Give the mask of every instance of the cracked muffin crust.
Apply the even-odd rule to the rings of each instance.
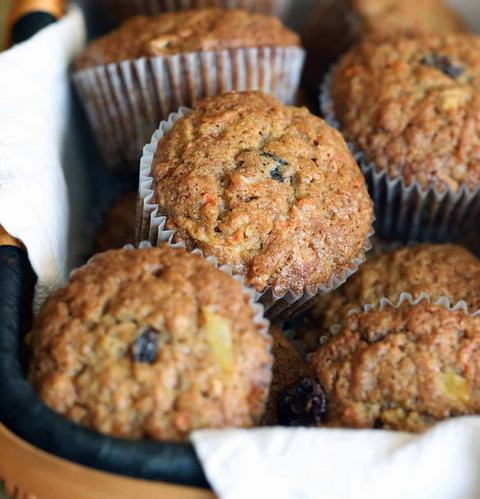
[[[480,413],[480,383],[478,375],[480,367],[480,315],[473,318],[462,311],[452,311],[423,301],[417,305],[404,304],[398,310],[390,307],[382,311],[356,314],[346,319],[342,325],[340,332],[320,347],[311,359],[311,364],[326,394],[327,400],[326,425],[356,428],[379,428],[415,432],[423,431],[435,423],[450,417]]]
[[[447,34],[418,37],[393,38],[382,42],[368,40],[352,49],[340,62],[333,75],[331,90],[335,114],[346,140],[352,142],[356,150],[364,152],[367,161],[375,163],[377,171],[387,170],[390,178],[402,177],[407,186],[416,181],[424,189],[433,186],[440,191],[450,189],[455,193],[462,185],[473,191],[480,183],[480,37],[467,34]]]
[[[328,335],[330,326],[343,323],[351,309],[360,310],[366,304],[376,303],[384,297],[397,304],[402,292],[410,293],[415,300],[423,291],[434,301],[443,296],[448,297],[453,304],[463,300],[467,303],[469,312],[474,312],[480,309],[480,261],[469,251],[457,245],[451,244],[436,245],[427,244],[401,248],[389,253],[369,252],[366,260],[345,284],[323,297],[310,309],[305,326],[299,330],[299,336],[306,342],[309,352],[318,349],[320,336]]]
[[[300,46],[299,36],[285,27],[278,18],[250,12],[239,9],[221,9],[217,8],[167,13],[152,17],[137,16],[127,21],[117,30],[92,42],[78,59],[76,65],[77,70],[124,60],[131,60],[143,57],[168,56],[179,53],[257,47],[273,47]]]
[[[138,190],[121,195],[114,203],[107,214],[104,222],[96,238],[96,248],[97,252],[102,252],[114,249],[119,249],[128,244],[135,244],[136,209],[138,194]]]
[[[306,109],[284,106],[273,98],[259,92],[230,93],[202,100],[160,140],[152,165],[154,200],[159,206],[159,213],[167,216],[166,230],[174,230],[174,242],[184,242],[189,251],[199,247],[208,255],[215,255],[221,264],[228,264],[260,292],[271,286],[275,295],[280,296],[290,288],[299,295],[305,287],[328,283],[332,277],[343,273],[362,252],[372,222],[372,205],[365,186],[363,176],[340,134]]]
[[[262,424],[266,426],[272,426],[277,424],[277,404],[279,395],[296,382],[300,377],[307,376],[311,374],[309,366],[303,362],[295,348],[285,337],[278,327],[272,326],[269,332],[273,339],[272,352],[273,357],[272,378],[270,389]]]
[[[28,339],[33,355],[29,371],[29,379],[44,400],[51,408],[78,423],[104,433],[122,437],[182,441],[195,429],[209,427],[250,427],[257,424],[263,412],[271,379],[271,338],[262,331],[262,325],[255,320],[255,312],[238,282],[201,257],[164,244],[157,248],[111,251],[97,255],[73,275],[67,285],[50,296],[36,320]]]

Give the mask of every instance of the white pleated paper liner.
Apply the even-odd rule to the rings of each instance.
[[[405,242],[416,241],[449,242],[462,240],[471,227],[471,222],[480,216],[480,186],[472,192],[463,185],[457,192],[447,189],[440,191],[432,185],[425,190],[416,182],[406,186],[403,177],[389,178],[388,169],[378,170],[373,162],[367,162],[362,151],[357,151],[353,143],[347,142],[365,177],[369,192],[375,206],[376,220],[375,228],[378,235],[384,238],[398,240]],[[334,107],[330,92],[332,77],[336,68],[334,66],[328,73],[320,89],[320,108],[326,122],[341,132],[341,125],[335,116]]]
[[[433,301],[427,293],[423,292],[414,298],[410,293],[402,292],[399,297],[396,303],[385,297],[381,298],[378,302],[363,305],[361,309],[353,309],[348,312],[348,317],[365,312],[367,313],[376,310],[383,310],[390,306],[397,309],[402,305],[406,303],[413,306],[418,304],[424,300],[434,305],[441,306],[451,311],[461,310],[466,314],[474,317],[480,314],[480,310],[473,311],[469,311],[466,302],[462,300],[452,304],[449,297],[443,296]],[[342,324],[331,325],[328,335],[324,335],[319,338],[319,345],[323,345],[340,332]],[[309,362],[315,352],[307,353],[307,358]],[[297,343],[302,341],[297,338]]]
[[[141,160],[139,178],[139,195],[137,211],[137,224],[136,237],[137,241],[144,240],[148,241],[155,246],[166,240],[172,246],[184,246],[184,242],[174,243],[174,230],[165,230],[167,217],[159,213],[159,206],[153,202],[154,194],[152,187],[153,178],[151,174],[153,158],[158,144],[165,132],[169,132],[176,121],[190,112],[189,108],[180,108],[178,112],[170,115],[167,121],[163,121],[152,137],[151,142],[145,146],[143,156]],[[370,237],[375,233],[372,228],[366,239],[361,255],[351,261],[351,267],[338,276],[333,276],[326,285],[310,285],[305,287],[299,295],[288,289],[282,296],[276,296],[269,285],[262,293],[255,291],[256,299],[264,305],[269,319],[277,321],[285,321],[290,319],[311,306],[322,296],[341,285],[358,269],[359,265],[365,261],[365,253],[371,249]]]
[[[297,92],[306,52],[298,46],[284,47],[266,47],[185,53],[126,61],[89,68],[75,72],[73,78],[104,161],[109,168],[136,171],[143,147],[150,139],[159,122],[182,106],[191,106],[201,98],[233,91],[259,90],[272,95],[285,105],[293,103]]]
[[[106,0],[107,6],[112,16],[116,21],[120,21],[136,15],[155,15],[165,12],[172,12],[182,10],[188,10],[217,7],[224,8],[239,8],[268,15],[272,15],[280,18],[285,21],[293,5],[294,0]]]

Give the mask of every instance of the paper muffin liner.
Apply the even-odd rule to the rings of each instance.
[[[152,187],[153,178],[151,174],[153,159],[159,142],[166,132],[170,131],[176,121],[190,112],[189,108],[180,108],[178,112],[170,115],[167,121],[163,121],[153,135],[150,143],[145,146],[140,166],[139,179],[139,194],[137,210],[137,224],[136,237],[137,241],[144,240],[148,241],[155,246],[166,240],[171,246],[185,246],[184,242],[174,243],[174,231],[165,229],[167,220],[166,216],[158,212],[159,206],[153,202],[154,194]],[[326,285],[307,285],[299,295],[288,289],[282,296],[276,296],[270,285],[262,292],[255,291],[256,300],[263,304],[271,321],[283,321],[288,320],[311,306],[324,295],[343,284],[358,268],[365,260],[365,253],[372,248],[370,238],[374,233],[373,227],[367,236],[361,255],[351,261],[351,268],[347,269],[339,276],[332,277]]]
[[[293,5],[294,0],[107,0],[107,7],[115,21],[120,21],[136,15],[155,15],[164,12],[172,12],[182,10],[187,10],[216,7],[225,8],[239,8],[264,14],[272,15],[280,18],[285,21]]]
[[[272,95],[284,104],[293,103],[298,88],[306,51],[298,46],[284,47],[266,47],[185,53],[123,61],[76,71],[73,76],[74,83],[82,101],[104,162],[110,169],[129,169],[136,172],[143,147],[148,141],[160,121],[182,106],[190,106],[202,98],[232,91],[259,90]]]
[[[398,301],[395,303],[388,298],[384,297],[374,304],[364,304],[361,310],[353,309],[348,312],[348,317],[363,312],[370,312],[376,310],[383,310],[388,307],[398,308],[405,303],[413,306],[418,304],[423,301],[427,301],[427,302],[437,306],[441,306],[451,311],[461,310],[466,314],[474,317],[480,314],[480,309],[469,313],[467,303],[463,300],[453,303],[451,301],[448,297],[442,296],[435,300],[432,300],[430,296],[424,292],[421,293],[414,299],[410,293],[402,292],[399,297]],[[329,336],[320,336],[320,344],[324,344],[326,342],[333,336],[339,333],[341,329],[341,324],[330,326],[330,332]]]
[[[399,297],[396,303],[385,297],[375,303],[365,304],[359,309],[353,309],[348,312],[348,317],[359,313],[368,312],[375,310],[383,310],[388,307],[398,308],[405,303],[413,306],[418,304],[424,300],[435,305],[440,306],[452,311],[461,310],[472,317],[474,317],[480,314],[480,309],[469,313],[467,303],[463,300],[459,301],[452,304],[451,300],[446,296],[442,296],[433,301],[430,296],[424,292],[421,293],[414,299],[410,293],[402,292]],[[319,339],[319,346],[325,344],[334,336],[340,332],[342,324],[337,324],[330,326],[328,335],[322,335]],[[309,352],[306,356],[308,363],[315,352]],[[297,338],[297,343],[302,341]]]
[[[367,161],[362,151],[357,151],[353,143],[347,142],[348,146],[358,163],[365,177],[369,192],[375,206],[376,220],[375,228],[378,236],[390,239],[396,239],[406,243],[410,241],[423,241],[444,242],[461,240],[470,228],[471,222],[480,216],[480,186],[472,191],[463,186],[456,192],[448,188],[442,191],[432,185],[425,189],[416,181],[407,186],[403,177],[390,178],[387,168],[377,169],[375,163]],[[336,66],[328,72],[320,89],[320,108],[326,122],[341,132],[341,126],[335,115],[333,103],[330,93],[332,79]]]

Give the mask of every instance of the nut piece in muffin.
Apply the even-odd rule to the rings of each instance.
[[[297,34],[283,26],[279,19],[238,9],[202,9],[198,10],[174,12],[151,17],[137,16],[127,21],[118,29],[92,42],[76,61],[76,70],[126,60],[132,60],[144,57],[167,56],[180,53],[258,47],[273,47],[300,46],[300,40]]]
[[[474,191],[480,184],[480,73],[480,37],[468,34],[448,34],[417,37],[392,38],[381,42],[368,40],[352,49],[339,63],[334,73],[330,89],[336,118],[346,139],[352,142],[356,151],[363,151],[367,163],[374,162],[377,171],[387,171],[390,178],[402,177],[407,187],[415,182],[424,190],[431,186],[441,193],[448,189],[455,193],[463,186]]]
[[[96,248],[97,252],[102,252],[113,249],[119,249],[128,244],[135,244],[136,209],[138,194],[137,189],[121,196],[116,200],[107,214],[104,222],[96,238]]]
[[[178,120],[159,142],[152,166],[154,201],[159,205],[158,214],[167,216],[166,229],[174,231],[174,242],[184,242],[189,251],[199,247],[206,255],[214,255],[221,264],[228,264],[260,293],[270,285],[274,295],[279,296],[291,288],[298,296],[307,285],[314,290],[352,266],[352,260],[360,256],[366,243],[372,220],[372,206],[361,172],[340,134],[306,109],[281,105],[276,99],[259,92],[230,93],[202,100],[185,117]]]
[[[141,438],[178,441],[184,440],[192,430],[201,428],[250,427],[258,423],[263,413],[271,377],[271,340],[250,301],[237,281],[200,256],[164,244],[157,248],[130,250],[114,250],[94,256],[90,263],[76,271],[66,286],[51,295],[37,318],[28,339],[33,355],[29,371],[29,379],[45,402],[54,410],[78,423],[106,434],[136,439]]]
[[[321,0],[315,8],[302,34],[302,41],[307,49],[306,83],[314,97],[318,96],[318,88],[322,75],[328,68],[333,63],[354,44],[359,42],[366,36],[382,37],[402,34],[443,33],[468,31],[467,26],[456,13],[444,0]]]
[[[272,326],[269,332],[273,339],[272,352],[273,357],[272,378],[269,395],[262,424],[266,426],[272,426],[277,424],[277,410],[278,398],[287,388],[296,383],[299,378],[310,375],[310,369],[308,365],[304,363],[295,349],[285,337],[278,327]]]
[[[477,352],[480,345],[480,316],[472,317],[461,310],[452,311],[440,306],[428,304],[425,300],[416,305],[404,304],[397,309],[389,306],[385,310],[356,314],[346,319],[338,333],[320,347],[311,359],[311,365],[326,394],[327,402],[326,425],[356,428],[378,428],[414,432],[424,431],[437,422],[450,417],[480,413],[480,357]]]
[[[320,336],[329,334],[329,327],[344,322],[350,310],[360,311],[364,305],[377,303],[384,297],[397,304],[402,292],[410,293],[415,300],[422,293],[426,293],[434,301],[443,296],[448,297],[452,304],[464,300],[470,313],[480,309],[480,261],[469,251],[457,245],[451,244],[436,245],[426,244],[401,248],[389,253],[369,252],[366,260],[344,285],[321,298],[309,311],[305,325],[299,330],[299,335],[306,342],[309,352],[318,349]]]

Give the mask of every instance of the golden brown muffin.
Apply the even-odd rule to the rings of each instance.
[[[135,244],[136,209],[138,194],[137,189],[119,197],[115,202],[107,214],[104,222],[96,238],[96,248],[97,252],[102,252],[113,249],[119,249],[128,244]]]
[[[405,33],[413,34],[457,32],[468,31],[467,26],[455,12],[442,0],[320,0],[316,6],[302,35],[302,41],[307,49],[307,57],[306,82],[312,94],[317,95],[322,74],[352,45],[360,41],[367,35],[382,37]]]
[[[162,14],[154,17],[136,16],[125,23],[122,27],[91,43],[77,61],[76,66],[77,70],[109,63],[146,57],[165,56],[179,53],[257,47],[271,47],[300,46],[299,36],[285,27],[279,19],[238,9],[202,9],[191,11],[184,11]]]
[[[78,423],[107,434],[125,437],[181,441],[195,428],[250,427],[258,423],[263,412],[271,379],[271,340],[238,282],[199,256],[164,244],[157,248],[111,251],[98,255],[73,275],[66,286],[52,294],[38,316],[29,337],[33,355],[28,377],[44,400],[51,408]]]
[[[269,332],[273,339],[272,353],[274,360],[272,370],[272,380],[268,399],[262,424],[266,426],[272,426],[277,424],[277,403],[279,395],[291,386],[297,382],[300,377],[307,376],[311,373],[309,366],[304,363],[295,349],[284,336],[278,327],[272,326]]]
[[[478,375],[480,367],[480,315],[473,318],[462,311],[450,311],[441,306],[432,305],[423,301],[415,306],[404,304],[397,310],[391,307],[384,310],[357,314],[346,319],[342,325],[340,332],[320,347],[311,360],[311,364],[326,394],[327,404],[326,425],[356,428],[379,428],[415,432],[423,431],[435,423],[450,417],[480,413],[480,379]]]
[[[309,352],[317,349],[320,336],[329,334],[329,327],[344,322],[350,310],[361,310],[365,304],[375,304],[384,297],[397,304],[402,292],[410,293],[415,300],[422,293],[426,293],[434,301],[443,296],[448,297],[453,304],[464,299],[470,312],[480,309],[480,261],[466,249],[454,244],[432,245],[427,244],[401,248],[389,253],[382,254],[377,252],[368,253],[366,262],[360,266],[358,271],[341,287],[324,296],[308,313],[307,323],[299,332],[302,339],[307,343]]]
[[[440,192],[448,188],[455,192],[463,185],[472,190],[480,185],[480,55],[480,37],[465,33],[415,38],[408,37],[393,39],[381,43],[366,41],[352,49],[341,61],[334,73],[331,88],[335,114],[346,140],[351,141],[357,151],[364,151],[367,162],[374,162],[378,171],[387,170],[390,178],[402,177],[407,186],[416,181],[423,189],[433,186]]]
[[[288,288],[300,295],[304,287],[325,284],[352,266],[352,260],[362,253],[372,221],[372,207],[361,172],[340,134],[306,109],[284,106],[270,96],[257,92],[231,93],[202,100],[160,140],[152,165],[154,200],[159,206],[159,213],[167,216],[166,229],[175,231],[174,242],[184,242],[189,251],[199,247],[208,255],[215,255],[221,264],[230,264],[235,272],[244,275],[247,283],[261,292],[271,285],[275,296],[281,296]]]

